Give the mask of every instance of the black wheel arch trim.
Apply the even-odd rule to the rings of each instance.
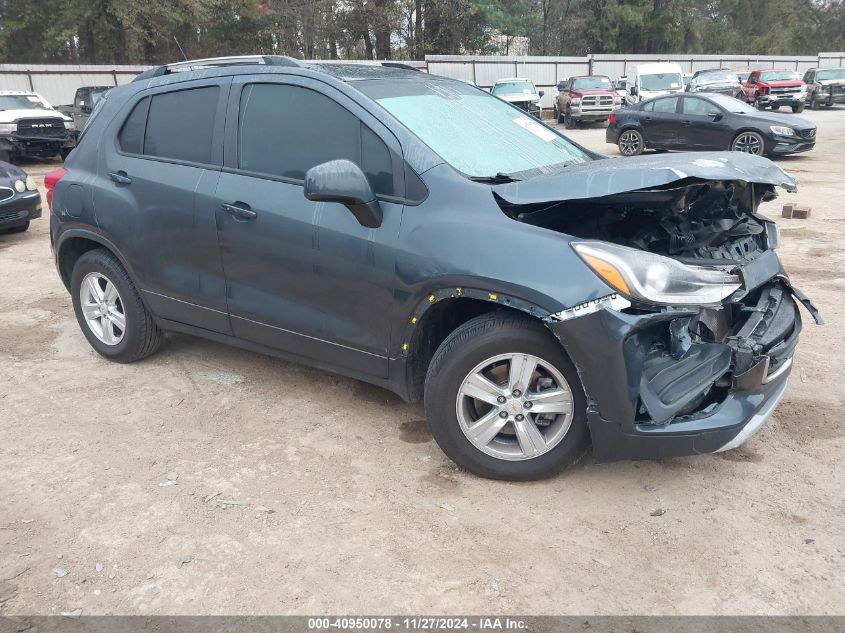
[[[412,312],[406,317],[405,324],[399,344],[399,350],[390,354],[391,358],[406,357],[411,353],[411,346],[418,332],[417,325],[428,311],[437,304],[445,300],[454,299],[473,299],[487,302],[494,306],[518,310],[541,321],[548,327],[547,319],[552,312],[531,301],[526,300],[509,293],[503,293],[493,289],[483,289],[451,286],[441,288],[427,292],[422,298],[418,300]]]
[[[70,280],[61,275],[61,259],[63,251],[66,247],[69,241],[76,238],[83,238],[99,244],[107,249],[115,256],[126,271],[135,287],[140,291],[144,289],[143,285],[139,283],[139,278],[131,265],[121,252],[119,247],[105,234],[86,228],[73,228],[64,230],[58,238],[55,248],[55,258],[56,264],[65,287],[70,291],[69,284]]]

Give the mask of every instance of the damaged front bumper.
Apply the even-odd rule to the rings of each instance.
[[[549,324],[578,367],[588,398],[588,419],[596,461],[603,462],[625,459],[656,459],[726,450],[740,445],[762,426],[784,394],[802,322],[797,303],[804,305],[820,323],[820,317],[812,304],[780,273],[761,284],[749,276],[749,286],[759,284],[739,299],[722,307],[668,308],[658,311],[618,309],[629,302],[621,298],[595,302],[595,308],[585,306],[580,313],[562,313]]]

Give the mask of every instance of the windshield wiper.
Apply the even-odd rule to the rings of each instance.
[[[474,182],[480,182],[494,184],[501,184],[519,181],[520,179],[505,173],[499,172],[493,176],[473,176],[468,179]]]

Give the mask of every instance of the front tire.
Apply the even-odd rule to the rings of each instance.
[[[624,156],[636,156],[642,153],[644,148],[644,139],[641,133],[635,129],[626,129],[621,132],[618,141],[618,146],[620,153]]]
[[[738,134],[732,141],[729,150],[736,151],[762,156],[764,156],[765,146],[763,137],[757,132],[746,130]]]
[[[564,125],[566,129],[574,129],[576,126],[576,122],[572,117],[571,112],[568,108],[564,115]]]
[[[792,106],[791,108],[793,113],[801,113],[804,111],[805,105],[804,103],[800,103],[800,104]]]
[[[425,408],[430,431],[444,453],[460,466],[480,476],[505,480],[533,480],[550,476],[579,460],[589,446],[585,398],[577,372],[557,340],[543,325],[527,317],[499,312],[480,316],[467,322],[450,334],[438,349],[428,369],[425,385]]]
[[[71,277],[71,290],[74,309],[80,328],[91,346],[101,355],[116,362],[125,363],[134,362],[154,353],[160,345],[162,334],[144,305],[137,290],[123,267],[114,255],[104,249],[96,249],[84,253],[75,264]]]
[[[0,162],[5,162],[10,163],[11,161],[11,156],[9,151],[3,150],[4,151],[0,151]]]

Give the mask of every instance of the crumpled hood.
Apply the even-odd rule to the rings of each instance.
[[[708,180],[739,181],[775,185],[792,192],[797,190],[797,181],[767,158],[736,152],[725,151],[651,155],[626,158],[599,159],[572,166],[559,173],[536,177],[526,181],[508,183],[494,186],[493,192],[510,204],[528,204],[603,197],[629,191],[654,188],[689,178]]]

